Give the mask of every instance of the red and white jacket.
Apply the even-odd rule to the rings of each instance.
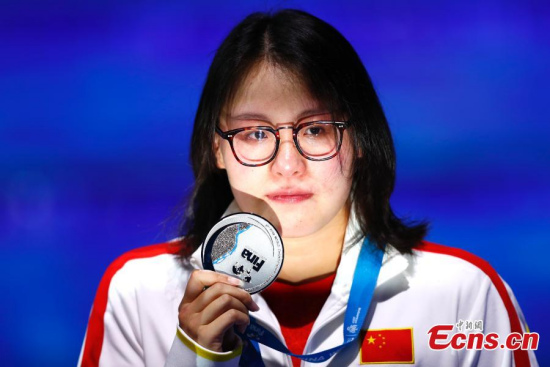
[[[401,366],[408,364],[416,366],[515,366],[520,367],[539,366],[532,350],[500,348],[506,337],[513,332],[524,334],[527,330],[524,318],[511,290],[487,262],[467,252],[453,248],[424,242],[409,255],[402,255],[391,246],[387,246],[373,299],[359,340],[324,363],[310,363],[302,362],[302,366],[357,366],[361,364],[374,364],[382,366]],[[241,350],[219,353],[205,349],[186,336],[178,326],[178,308],[191,270],[201,268],[199,248],[184,265],[177,257],[178,248],[174,241],[130,251],[114,261],[106,271],[97,291],[79,361],[79,366],[191,366],[238,366]],[[340,262],[331,292],[314,324],[303,354],[318,352],[342,344],[344,316],[362,239],[357,237],[358,227],[354,220],[350,219]],[[437,340],[438,344],[448,343],[453,335],[460,332],[456,325],[462,321],[465,328],[483,327],[482,334],[497,333],[500,338],[498,348],[491,350],[455,349],[432,350],[429,345],[429,332],[435,325],[455,325],[452,331],[440,331],[448,338]],[[283,339],[278,321],[260,294],[252,296],[261,309],[253,314],[264,326]],[[292,366],[290,357],[261,345],[261,353],[266,366]]]

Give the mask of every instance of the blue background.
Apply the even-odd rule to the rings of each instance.
[[[489,260],[515,292],[532,330],[542,334],[538,356],[541,366],[550,363],[549,344],[550,326],[544,310],[549,310],[550,180],[549,160],[550,4],[543,1],[345,1],[272,1],[250,2],[204,1],[197,5],[184,2],[102,1],[24,2],[3,0],[0,13],[0,292],[0,354],[3,365],[75,365],[95,292],[103,271],[113,259],[129,249],[169,239],[174,235],[172,219],[193,182],[187,155],[193,118],[206,72],[217,46],[232,27],[251,11],[287,7],[305,9],[334,25],[354,44],[372,77],[392,127],[398,156],[397,184],[392,203],[399,214],[433,222],[428,240],[461,247]]]

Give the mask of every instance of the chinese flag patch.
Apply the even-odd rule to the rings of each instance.
[[[367,330],[363,338],[360,353],[360,364],[366,364],[395,363],[410,364],[414,363],[413,328],[402,328],[400,329],[387,329]]]

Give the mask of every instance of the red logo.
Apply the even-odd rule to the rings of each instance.
[[[455,325],[450,324],[436,325],[431,328],[428,332],[429,338],[429,347],[433,350],[444,350],[448,348],[456,350],[466,349],[475,350],[494,350],[498,348],[503,349],[515,350],[519,349],[524,350],[538,350],[539,334],[537,333],[527,332],[522,334],[514,332],[506,336],[499,335],[498,333],[492,332],[484,334],[482,329],[472,329],[468,328],[462,330],[462,319],[457,326],[458,332],[453,332]]]

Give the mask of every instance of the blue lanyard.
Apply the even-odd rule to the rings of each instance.
[[[344,344],[316,353],[305,355],[298,355],[290,352],[282,342],[268,330],[258,323],[256,319],[250,316],[250,323],[244,333],[239,335],[245,342],[245,347],[239,363],[240,366],[264,366],[259,350],[258,342],[287,355],[296,357],[308,362],[319,363],[326,361],[343,348],[355,341],[358,337],[369,308],[380,270],[384,253],[366,237],[362,245],[354,274],[353,281],[344,320]]]

